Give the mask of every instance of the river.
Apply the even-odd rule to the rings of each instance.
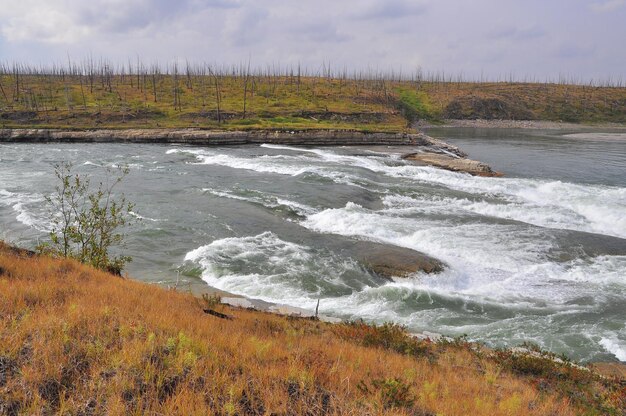
[[[580,361],[626,360],[626,137],[625,133],[487,129],[437,129],[427,132],[458,146],[506,175],[501,178],[482,178],[411,164],[400,159],[401,150],[379,148],[302,148],[272,145],[211,148],[136,144],[0,144],[0,238],[30,248],[46,237],[50,222],[43,197],[54,189],[53,164],[70,160],[78,171],[100,179],[103,166],[127,164],[131,171],[120,188],[135,205],[136,221],[128,231],[125,252],[135,260],[126,268],[132,277],[152,283],[208,285],[245,296],[312,309],[320,298],[321,313],[348,319],[362,318],[371,322],[394,321],[414,331],[429,331],[481,341],[493,346],[515,346],[527,340]],[[390,282],[368,272],[360,263],[332,245],[338,235],[412,248],[446,262],[445,272]]]

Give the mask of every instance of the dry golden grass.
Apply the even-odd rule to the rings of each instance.
[[[141,415],[302,415],[368,415],[387,414],[410,415],[539,415],[619,414],[625,396],[617,383],[604,382],[582,369],[578,376],[567,366],[549,367],[550,375],[527,365],[506,365],[511,355],[491,359],[462,342],[445,345],[414,341],[395,326],[373,327],[362,324],[335,325],[224,307],[221,311],[234,317],[231,321],[204,314],[202,300],[186,294],[98,272],[73,261],[34,256],[0,244],[0,414]],[[551,384],[556,379],[577,381],[565,390]],[[529,368],[541,375],[542,384],[530,375],[521,375]]]

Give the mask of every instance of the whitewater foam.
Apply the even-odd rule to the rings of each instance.
[[[281,155],[272,156],[270,155],[264,155],[253,157],[241,157],[220,153],[214,153],[201,149],[171,149],[166,152],[167,154],[186,153],[192,155],[196,158],[196,163],[202,165],[215,165],[227,167],[234,169],[250,170],[261,173],[267,173],[292,176],[297,176],[309,174],[328,179],[336,183],[349,185],[365,189],[367,184],[363,184],[364,180],[360,176],[345,172],[335,166],[330,166],[325,162],[318,159],[306,156],[292,157]]]
[[[16,215],[15,219],[19,222],[40,232],[50,232],[52,225],[51,221],[43,215],[34,212],[34,207],[40,206],[44,200],[43,195],[26,193],[15,193],[4,189],[0,189],[0,203],[6,206],[10,206],[17,215]]]
[[[475,223],[460,224],[452,223],[448,224],[426,218],[406,218],[390,215],[384,211],[373,211],[349,202],[344,208],[324,210],[307,218],[300,224],[314,231],[357,237],[410,248],[428,254],[449,264],[449,269],[435,278],[428,278],[428,286],[420,286],[419,290],[436,290],[464,298],[480,299],[502,303],[520,302],[526,304],[530,298],[534,304],[556,308],[585,292],[597,292],[596,286],[614,284],[626,286],[626,280],[622,275],[626,265],[626,256],[603,256],[592,259],[577,259],[562,263],[556,263],[546,254],[555,246],[552,237],[540,228],[514,225]],[[585,283],[582,289],[577,283]]]
[[[617,359],[623,362],[626,362],[626,342],[619,341],[616,337],[606,338],[603,337],[598,343],[605,348],[609,352],[614,355]]]
[[[134,217],[140,220],[151,221],[149,222],[154,222],[167,221],[165,220],[152,218],[143,216],[133,211],[129,211],[129,214]]]
[[[396,177],[410,178],[423,183],[435,184],[474,195],[480,195],[484,198],[498,198],[508,206],[501,210],[497,207],[481,204],[467,207],[478,213],[523,221],[543,226],[592,232],[626,238],[626,232],[626,197],[626,188],[597,185],[581,185],[557,181],[511,178],[484,178],[427,167],[409,166],[389,167],[385,174]],[[552,216],[556,212],[559,218]]]
[[[261,205],[267,208],[274,209],[278,208],[282,206],[286,207],[296,214],[302,217],[316,213],[319,210],[308,205],[266,194],[256,192],[249,190],[240,190],[241,193],[231,192],[224,190],[219,190],[211,188],[203,188],[202,190],[216,196],[231,199],[243,201]]]
[[[626,188],[597,185],[583,185],[564,182],[514,178],[484,178],[428,167],[411,165],[407,162],[400,163],[388,157],[370,157],[343,155],[328,150],[264,144],[263,147],[276,150],[289,150],[302,155],[285,160],[274,159],[281,156],[264,156],[245,158],[222,154],[214,154],[201,149],[170,149],[167,153],[187,152],[194,155],[202,164],[215,164],[238,169],[246,169],[266,173],[274,173],[295,176],[309,173],[329,178],[336,182],[367,188],[367,182],[354,173],[341,172],[341,167],[350,166],[396,178],[410,179],[428,185],[437,185],[483,198],[483,201],[455,200],[449,198],[444,202],[451,202],[458,208],[481,215],[524,222],[538,226],[598,233],[626,238]],[[318,156],[313,158],[305,155]]]
[[[202,266],[202,279],[212,286],[227,291],[272,302],[309,307],[313,306],[316,299],[333,294],[349,293],[356,289],[361,289],[367,282],[356,283],[351,279],[346,279],[344,275],[362,271],[357,263],[349,259],[344,259],[329,253],[318,253],[310,247],[285,241],[272,232],[265,232],[256,236],[234,237],[220,239],[186,253],[185,260]]]

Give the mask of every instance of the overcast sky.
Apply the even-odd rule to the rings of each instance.
[[[505,77],[512,72],[517,78],[534,77],[541,79],[565,74],[585,80],[615,78],[626,80],[626,0],[271,0],[0,0],[0,61],[16,61],[33,63],[66,62],[68,55],[77,61],[90,55],[120,62],[139,57],[147,63],[157,60],[163,64],[178,59],[198,62],[235,64],[251,60],[253,66],[302,64],[316,71],[323,62],[330,62],[333,68],[401,70],[406,73],[420,66],[425,71],[442,71],[470,76]]]

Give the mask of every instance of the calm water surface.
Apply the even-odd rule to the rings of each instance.
[[[529,340],[558,353],[565,353],[578,360],[626,360],[626,138],[623,134],[585,135],[546,131],[458,129],[431,129],[430,135],[443,137],[506,174],[504,178],[481,178],[408,164],[396,154],[373,149],[260,146],[212,148],[129,144],[0,144],[0,238],[33,247],[51,225],[42,202],[54,186],[52,165],[65,159],[73,162],[81,172],[100,175],[104,166],[129,164],[131,172],[122,189],[136,205],[135,214],[140,220],[129,230],[127,252],[134,260],[127,269],[132,276],[145,281],[171,284],[179,278],[196,285],[201,283],[264,300],[314,308],[319,297],[321,312],[345,318],[362,318],[374,322],[395,321],[416,331],[427,330],[456,336],[464,334],[494,346],[511,346]],[[352,257],[332,248],[338,236],[376,241],[415,249],[443,260],[449,267],[438,276],[418,275],[400,282],[388,282],[370,274]]]

